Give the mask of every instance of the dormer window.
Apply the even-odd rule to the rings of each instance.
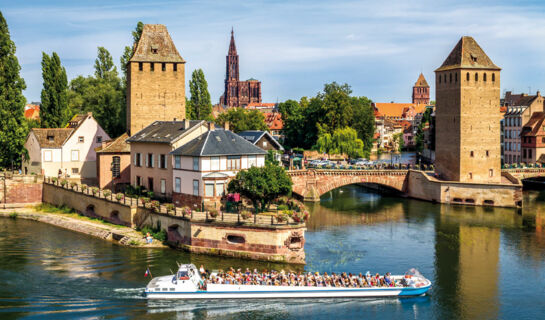
[[[83,136],[79,136],[78,138],[78,142],[81,143],[85,142],[84,141],[84,137]]]
[[[54,140],[54,136],[50,135],[49,136],[48,134],[47,139],[49,142],[53,142]]]
[[[158,52],[158,47],[154,45],[153,46],[152,44],[151,49],[152,54],[157,54]]]
[[[471,59],[473,62],[477,62],[477,57],[472,54],[471,55]]]

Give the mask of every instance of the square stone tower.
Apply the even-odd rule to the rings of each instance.
[[[500,122],[501,118],[500,109],[500,68],[494,64],[472,37],[463,36],[441,66],[435,70],[436,76],[436,172],[441,179],[453,181],[483,183],[501,183],[501,177]]]
[[[142,35],[134,50],[134,54],[128,62],[127,71],[127,130],[129,135],[133,135],[155,121],[181,120],[185,119],[185,62],[177,50],[165,26],[160,24],[154,25],[146,24],[143,28]]]

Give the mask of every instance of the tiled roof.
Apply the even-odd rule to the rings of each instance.
[[[545,112],[534,112],[531,116],[527,123],[524,125],[521,134],[521,136],[545,136],[545,131],[541,128],[544,126],[545,116]]]
[[[270,130],[282,130],[283,128],[283,121],[280,113],[278,112],[275,112],[271,113],[264,113],[265,120],[264,118],[264,120],[266,124]]]
[[[95,149],[96,153],[130,153],[130,146],[126,141],[129,137],[127,133],[125,133],[113,140],[108,141],[104,142],[102,146]]]
[[[136,142],[157,143],[172,143],[176,141],[205,122],[204,120],[186,120],[184,121],[156,121],[149,125],[132,136],[128,139],[126,141],[130,143]]]
[[[248,109],[252,109],[269,108],[274,108],[276,107],[276,103],[259,103],[251,102],[253,103],[248,103],[245,108]]]
[[[381,117],[379,116],[388,117],[397,117],[402,118],[404,111],[408,108],[413,107],[416,113],[423,113],[426,109],[426,104],[398,103],[374,103],[374,107],[376,108],[375,113],[375,117]]]
[[[270,133],[266,131],[249,130],[245,131],[242,131],[237,134],[253,144],[255,144],[264,136],[268,136],[271,141],[275,144],[279,150],[284,150],[284,148],[280,144]]]
[[[228,130],[223,130],[220,129],[209,131],[171,152],[170,154],[188,156],[204,156],[237,155],[253,155],[266,154],[267,152],[251,143],[240,136]]]
[[[41,148],[61,148],[65,141],[70,137],[72,133],[76,129],[70,128],[34,128],[30,131],[33,132],[36,137]]]
[[[491,60],[473,38],[468,36],[463,36],[459,41],[443,63],[440,68],[439,68],[434,71],[441,71],[462,68],[485,69],[496,70],[500,70],[500,68],[494,64]]]
[[[136,47],[135,52],[129,61],[134,62],[177,62],[181,63],[185,62],[176,48],[167,30],[166,26],[159,24],[144,24],[141,37]]]
[[[429,86],[423,74],[421,73],[418,78],[415,84],[415,87],[429,87]]]
[[[37,120],[39,119],[39,115],[40,109],[38,105],[37,108],[29,108],[25,110],[24,114],[25,118],[30,119]]]

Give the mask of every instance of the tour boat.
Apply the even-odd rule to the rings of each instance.
[[[406,286],[384,287],[361,287],[357,288],[343,287],[292,286],[255,285],[221,284],[205,283],[194,264],[182,264],[176,274],[153,278],[147,286],[144,293],[148,299],[223,299],[244,298],[248,299],[261,298],[341,298],[352,297],[356,298],[363,297],[403,297],[424,295],[431,287],[431,281],[424,277],[413,268],[411,275],[390,276],[393,281],[398,282],[402,279],[409,280],[404,282]]]

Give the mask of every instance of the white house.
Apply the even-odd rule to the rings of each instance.
[[[96,166],[96,155],[95,148],[101,146],[103,140],[110,140],[109,136],[101,127],[93,117],[91,112],[87,114],[77,115],[72,118],[66,128],[33,128],[29,133],[25,145],[29,158],[23,162],[23,167],[25,174],[35,173],[47,176],[58,176],[59,172],[72,178],[87,180],[86,182],[95,182],[97,177]]]
[[[206,201],[218,201],[226,192],[227,184],[231,178],[235,176],[237,172],[254,166],[261,167],[265,165],[265,156],[267,152],[234,133],[228,130],[216,129],[207,132],[176,149],[170,153],[173,157],[173,202],[177,205],[187,205],[191,206]]]

